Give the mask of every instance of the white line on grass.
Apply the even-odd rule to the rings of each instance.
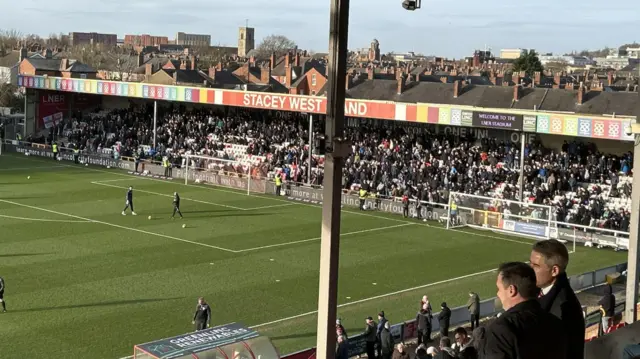
[[[234,206],[226,205],[213,202],[203,201],[195,199],[185,198],[187,197],[181,197],[181,199],[215,206],[228,208],[236,210],[240,210],[244,211],[248,209],[246,209]],[[103,186],[123,189],[127,189],[127,186],[120,186],[109,184],[101,183],[105,181],[93,181],[92,184]],[[138,189],[134,189],[134,191],[145,193],[153,194],[155,195],[173,198],[173,195],[166,194],[150,191]]]
[[[71,223],[91,223],[90,221],[84,220],[60,220],[50,219],[30,218],[13,216],[5,215],[0,214],[0,217],[4,218],[22,220],[29,221],[50,222]]]
[[[321,237],[313,238],[295,241],[275,244],[240,250],[235,251],[238,252],[247,252],[276,247],[286,246],[294,244],[309,242],[319,240],[321,239]],[[340,237],[358,234],[373,232],[412,225],[415,223],[408,223],[406,224],[402,224],[384,227],[375,228],[345,233],[341,233]]]
[[[151,232],[143,230],[119,225],[87,218],[65,213],[51,210],[39,207],[28,205],[6,200],[0,199],[0,202],[11,204],[18,206],[29,208],[42,211],[79,219],[95,223],[103,224],[109,226],[126,230],[128,230],[155,236],[161,237],[178,241],[197,245],[216,249],[227,252],[236,253],[237,251],[225,248],[198,242],[188,240],[158,233]]]
[[[341,304],[336,307],[340,308],[345,307],[382,298],[396,295],[416,290],[456,281],[481,275],[497,271],[493,267],[492,269],[484,271],[469,274],[458,277],[435,282],[423,285],[405,289],[389,293]],[[283,318],[269,322],[260,324],[250,327],[251,328],[256,328],[263,327],[299,318],[312,315],[317,313],[317,310],[316,310],[289,317]]]
[[[295,203],[283,203],[285,204],[271,205],[256,207],[255,207],[244,209],[248,211],[253,210],[266,209],[282,207],[286,207],[295,205]]]
[[[32,167],[12,168],[6,168],[0,169],[0,171],[15,171],[30,170],[34,170],[49,169],[67,167],[64,165],[57,165],[55,166],[48,166]]]
[[[489,235],[455,229],[448,229],[441,227],[422,223],[412,222],[404,220],[365,213],[342,209],[341,211],[344,213],[392,221],[403,223],[412,223],[439,230],[443,230],[457,232],[478,237],[486,238],[532,246],[532,242],[520,241],[503,237]],[[290,200],[286,200],[264,195],[249,195],[234,191],[212,187],[196,186],[196,188],[200,188],[243,196],[248,196],[262,198],[277,202],[292,203],[295,205],[306,206],[320,209],[320,206],[308,203],[294,202]],[[123,177],[136,178],[152,181],[156,181],[164,183],[172,183],[192,187],[183,183],[142,177],[135,177],[131,175],[117,172],[91,168],[72,166],[74,165],[61,165],[70,168],[83,169],[96,172],[107,173]],[[27,159],[43,163],[39,159],[31,158],[27,157]]]

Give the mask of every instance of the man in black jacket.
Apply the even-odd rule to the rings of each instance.
[[[497,294],[506,312],[495,321],[487,327],[481,355],[482,359],[566,359],[567,341],[560,319],[543,310],[536,298],[539,290],[536,286],[536,275],[532,268],[525,263],[519,262],[504,263],[499,267],[496,285],[498,289]]]
[[[211,308],[201,296],[198,300],[198,304],[192,322],[195,326],[196,331],[203,330],[210,327],[211,315]]]
[[[364,336],[366,340],[366,352],[368,358],[376,358],[375,351],[375,347],[377,340],[377,331],[376,324],[370,316],[366,318],[366,325],[364,333]]]
[[[426,344],[430,341],[431,329],[431,321],[430,314],[427,310],[427,304],[424,304],[422,309],[418,313],[416,318],[418,333],[418,345],[422,344],[422,343]]]
[[[449,327],[450,323],[451,311],[448,307],[445,301],[441,305],[441,310],[438,316],[440,331],[440,337],[443,338],[448,337],[449,333]]]
[[[566,272],[569,259],[566,246],[557,240],[544,240],[534,244],[530,258],[530,264],[536,275],[536,286],[541,289],[538,300],[543,310],[552,314],[561,320],[567,342],[567,348],[566,359],[584,359],[585,322],[581,305],[570,285]]]

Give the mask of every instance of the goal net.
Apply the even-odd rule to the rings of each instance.
[[[207,184],[235,189],[244,190],[249,194],[254,193],[266,193],[266,184],[268,169],[268,165],[260,159],[254,159],[248,156],[239,160],[230,160],[214,157],[198,155],[186,155],[182,166],[184,171],[185,184]]]
[[[503,199],[455,192],[451,192],[449,199],[449,213],[447,221],[447,228],[469,227],[538,239],[558,238],[558,230],[554,225],[552,207],[548,206]]]

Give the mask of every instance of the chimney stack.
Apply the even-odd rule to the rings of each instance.
[[[287,65],[285,69],[286,81],[285,85],[286,85],[287,88],[291,88],[292,80],[292,66],[288,65]]]
[[[554,75],[554,88],[559,88],[561,80],[561,74],[558,72],[557,71]]]
[[[397,85],[397,94],[399,95],[403,93],[405,89],[406,80],[405,76],[402,72],[398,72],[400,73],[400,75],[397,80],[398,84]]]
[[[535,72],[534,73],[534,83],[537,87],[538,86],[541,84],[541,72],[537,71]]]
[[[578,89],[577,99],[577,103],[578,105],[582,105],[584,102],[585,91],[583,82],[582,84],[581,82]]]
[[[353,74],[349,72],[347,74],[346,81],[346,85],[345,89],[348,90],[352,88],[353,84]]]
[[[146,65],[145,63],[145,76],[151,76],[153,72],[152,65],[151,63],[147,63]]]
[[[218,71],[222,71],[223,67],[221,62],[218,62],[216,66],[216,70]]]
[[[519,85],[515,85],[514,88],[513,96],[513,100],[514,102],[518,102],[522,97],[522,87]]]
[[[287,52],[285,59],[285,67],[290,67],[290,63],[291,61],[290,56],[290,52]]]
[[[267,66],[262,68],[261,69],[261,82],[264,84],[269,84],[271,76],[271,68]]]
[[[296,50],[296,53],[294,59],[295,66],[298,67],[300,66],[300,55]]]
[[[446,84],[448,82],[448,78],[443,76],[444,77],[440,77],[440,80],[441,82]]]
[[[255,67],[255,57],[253,56],[252,55],[249,59],[249,67]]]
[[[137,61],[138,67],[140,67],[144,65],[144,54],[141,52],[139,52]]]
[[[276,65],[276,55],[274,51],[271,55],[270,60],[270,69],[273,70]]]
[[[215,83],[216,72],[217,74],[217,68],[215,67],[210,67],[208,70],[208,75]]]
[[[574,90],[575,88],[574,83],[568,83],[565,85],[565,89],[570,90]]]
[[[60,71],[66,71],[69,67],[69,60],[67,58],[63,58],[61,61],[60,66]]]
[[[186,70],[187,68],[186,60],[181,60],[179,69],[182,70]]]
[[[461,93],[461,82],[460,80],[456,80],[455,82],[454,80],[453,96],[454,98],[458,98]]]
[[[613,84],[613,72],[611,71],[609,71],[607,75],[608,82],[608,86],[612,86]]]
[[[28,58],[28,52],[26,48],[22,47],[20,50],[20,61],[21,63],[24,59]]]
[[[193,57],[191,61],[191,70],[197,70],[197,57]]]
[[[374,71],[373,67],[369,66],[371,67],[367,67],[367,70],[368,80],[373,80],[374,78]]]

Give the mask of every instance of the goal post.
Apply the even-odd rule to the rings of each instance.
[[[210,156],[194,155],[187,154],[184,158],[183,166],[185,184],[206,184],[246,191],[247,195],[254,193],[266,193],[266,186],[268,167],[264,162],[248,159],[244,159],[240,161],[229,160]]]
[[[522,236],[537,239],[543,239],[558,238],[558,230],[553,219],[553,208],[549,206],[491,197],[455,192],[451,192],[449,196],[449,213],[447,221],[447,228],[469,227],[478,229],[487,230],[518,236]]]

